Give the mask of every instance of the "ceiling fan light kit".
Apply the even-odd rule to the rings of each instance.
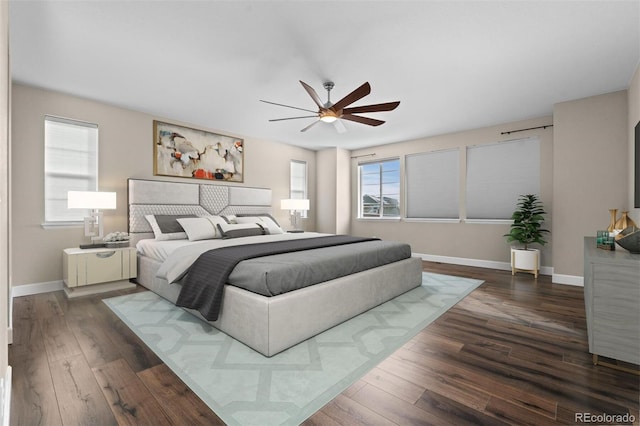
[[[308,109],[262,100],[260,101],[275,105],[314,113],[314,115],[309,115],[268,120],[271,121],[279,121],[308,118],[318,118],[300,131],[304,132],[320,121],[327,123],[334,123],[338,132],[342,133],[345,129],[339,119],[351,121],[371,126],[378,126],[386,122],[381,120],[355,115],[361,113],[368,113],[390,111],[394,110],[400,103],[399,101],[377,104],[359,106],[348,108],[347,107],[371,93],[371,88],[368,82],[366,82],[334,104],[330,100],[330,91],[334,88],[334,83],[329,81],[322,84],[327,92],[327,102],[323,103],[314,89],[300,79],[300,83],[310,96],[318,108],[317,112]]]
[[[338,118],[337,116],[329,111],[324,111],[326,112],[320,113],[320,120],[327,123],[331,123],[335,122]]]

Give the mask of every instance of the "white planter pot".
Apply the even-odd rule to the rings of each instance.
[[[537,279],[540,268],[540,251],[537,249],[531,249],[525,250],[523,249],[511,248],[511,260],[512,276],[518,271],[533,273]]]

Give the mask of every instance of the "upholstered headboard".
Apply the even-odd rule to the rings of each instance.
[[[215,215],[253,213],[271,213],[271,189],[221,185],[202,183],[190,183],[133,179],[128,179],[128,231],[131,237],[131,244],[135,245],[139,240],[154,237],[151,227],[144,216],[151,214],[167,214],[171,215],[180,214]]]

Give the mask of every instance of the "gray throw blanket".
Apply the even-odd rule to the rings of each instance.
[[[331,236],[291,240],[278,242],[260,243],[221,248],[210,250],[202,254],[192,265],[182,282],[182,289],[176,302],[177,306],[198,310],[208,321],[217,321],[222,301],[223,289],[228,277],[236,265],[243,260],[259,257],[318,248],[376,240],[378,238],[366,238],[343,235]]]

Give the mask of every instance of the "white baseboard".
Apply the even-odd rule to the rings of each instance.
[[[12,287],[11,290],[11,298],[56,291],[63,289],[63,283],[62,279],[57,281],[53,281],[21,285]]]
[[[11,393],[12,375],[12,371],[11,366],[7,366],[5,377],[0,379],[0,424],[3,426],[9,426],[10,422]]]
[[[553,283],[569,285],[576,286],[584,287],[584,278],[581,276],[577,276],[557,274],[552,274],[552,281]]]
[[[421,257],[423,260],[428,261],[444,263],[493,269],[511,271],[511,264],[508,262],[502,262],[485,260],[433,255],[417,253],[412,253],[413,256]],[[553,267],[547,266],[541,266],[539,274],[552,276],[552,282],[554,283],[581,286],[582,284],[582,277],[579,277],[564,275],[553,274]]]
[[[478,267],[501,270],[511,270],[510,263],[475,259],[463,258],[456,257],[435,255],[416,253],[412,253],[413,256],[421,257],[423,260],[428,261],[460,265]]]
[[[9,309],[8,321],[7,338],[7,343],[12,345],[13,341],[13,289],[10,288],[9,293],[8,309]]]

